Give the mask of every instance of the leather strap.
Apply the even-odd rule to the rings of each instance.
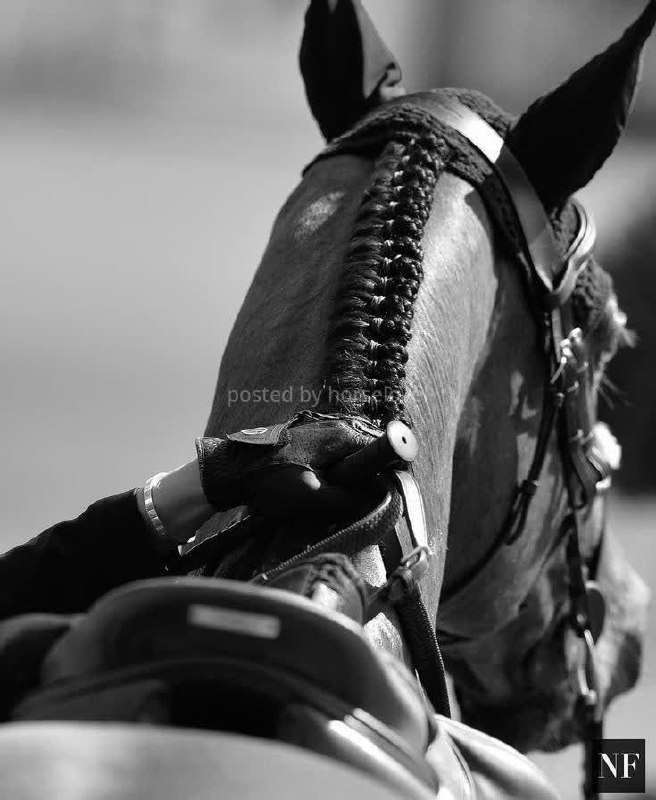
[[[562,407],[564,400],[564,395],[552,386],[547,376],[545,387],[542,416],[533,458],[527,477],[517,488],[509,513],[504,523],[503,538],[506,544],[512,544],[519,538],[525,526],[531,502],[537,491],[548,448],[559,411]]]
[[[413,665],[428,699],[437,713],[447,718],[451,716],[450,703],[446,681],[446,672],[435,630],[435,626],[429,616],[417,581],[409,570],[401,593],[394,600],[390,600],[398,616],[404,639],[408,647]],[[392,535],[391,534],[380,549],[388,578],[395,573],[404,556],[404,549],[397,526]]]
[[[506,145],[503,138],[483,119],[460,102],[428,92],[414,95],[412,102],[430,112],[436,119],[460,133],[481,153],[500,176],[514,207],[530,258],[530,265],[546,294],[550,294],[561,270],[562,257],[559,253],[551,231],[550,223],[542,205],[522,167]]]
[[[298,563],[321,553],[340,552],[349,555],[354,554],[370,546],[377,544],[398,522],[402,509],[400,496],[391,486],[386,485],[384,498],[369,514],[346,527],[330,535],[288,559],[272,569],[261,573],[251,580],[255,584],[266,584],[281,573]]]

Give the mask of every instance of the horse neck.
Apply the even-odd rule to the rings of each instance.
[[[419,454],[413,466],[413,472],[424,498],[429,546],[432,552],[428,572],[422,581],[422,595],[430,620],[436,620],[445,567],[447,537],[450,527],[453,464],[461,419],[471,395],[471,387],[480,368],[487,358],[489,329],[494,317],[498,283],[491,225],[481,200],[467,183],[449,174],[443,174],[438,181],[431,210],[423,235],[423,279],[416,300],[408,353],[405,410],[419,441]],[[391,651],[412,664],[399,632],[398,620],[392,613],[372,620],[368,627],[369,636],[376,645]],[[376,553],[364,553],[356,564],[362,573],[380,581],[381,565]]]
[[[236,321],[224,353],[206,434],[219,435],[231,430],[278,422],[316,403],[323,381],[322,370],[338,280],[362,195],[371,180],[371,162],[346,155],[315,165],[281,210],[259,268]],[[416,475],[426,501],[429,542],[434,554],[423,592],[429,614],[435,620],[442,581],[451,496],[451,473],[459,421],[478,362],[484,350],[497,287],[491,230],[481,202],[465,181],[443,174],[438,182],[433,206],[424,230],[424,279],[418,293],[408,354],[406,408],[421,443],[420,456],[416,464]],[[369,623],[367,630],[374,643],[405,658],[406,654],[395,615],[390,613]],[[356,557],[356,565],[367,582],[378,586],[387,578],[378,550],[373,548]],[[275,389],[280,393],[274,400],[270,392]]]
[[[547,365],[535,312],[529,304],[526,282],[516,261],[497,256],[494,267],[497,289],[484,347],[479,353],[463,402],[454,439],[449,518],[449,547],[444,567],[439,628],[469,638],[484,636],[514,618],[534,583],[556,538],[555,534],[565,513],[566,499],[561,461],[555,435],[549,441],[537,492],[533,497],[520,542],[507,548],[501,539],[517,486],[526,478],[534,458],[543,411]]]
[[[413,336],[408,349],[406,409],[419,441],[419,454],[413,469],[424,498],[429,539],[434,554],[430,575],[424,583],[426,604],[432,619],[436,618],[444,574],[447,535],[450,530],[450,513],[453,497],[461,487],[453,487],[453,467],[460,422],[470,399],[470,390],[476,375],[488,354],[488,338],[495,311],[498,281],[490,222],[479,197],[463,180],[444,173],[437,184],[433,205],[424,232],[424,278],[418,294],[413,322]]]

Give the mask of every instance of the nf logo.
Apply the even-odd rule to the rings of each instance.
[[[599,792],[617,793],[621,792],[645,793],[645,739],[603,739],[595,741],[595,760]]]

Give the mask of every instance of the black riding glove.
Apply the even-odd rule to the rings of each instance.
[[[207,500],[218,510],[226,510],[241,505],[247,505],[268,516],[282,517],[318,513],[337,519],[349,516],[362,507],[362,495],[341,487],[328,485],[321,471],[364,446],[374,438],[376,430],[350,424],[340,419],[313,419],[238,432],[224,439],[204,437],[196,440],[201,481]]]

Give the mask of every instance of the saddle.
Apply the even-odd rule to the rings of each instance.
[[[196,800],[258,800],[264,796],[271,800],[332,800],[337,797],[365,800],[399,800],[399,792],[358,771],[310,752],[279,743],[239,735],[115,724],[65,723],[13,723],[0,728],[0,768],[2,772],[2,796],[8,800],[76,800],[82,798],[96,800],[178,800],[185,798]]]
[[[342,787],[344,796],[423,799],[554,798],[539,770],[514,750],[457,722],[432,714],[412,675],[393,657],[370,646],[359,623],[291,592],[222,580],[168,578],[136,582],[106,595],[50,650],[42,666],[42,685],[14,710],[12,723],[0,728],[0,766],[8,798],[39,799],[47,782],[52,800],[70,800],[72,795],[64,775],[74,774],[84,796],[122,798],[139,796],[170,800],[182,796],[261,797],[263,784],[272,798],[323,797],[328,786],[332,798]]]
[[[41,687],[14,710],[14,721],[125,722],[216,730],[286,742],[336,759],[386,783],[402,797],[419,798],[436,795],[437,780],[424,757],[435,732],[429,711],[410,674],[390,655],[373,650],[359,625],[342,614],[321,609],[316,603],[286,591],[221,580],[167,578],[136,582],[106,595],[52,648],[43,665]]]

